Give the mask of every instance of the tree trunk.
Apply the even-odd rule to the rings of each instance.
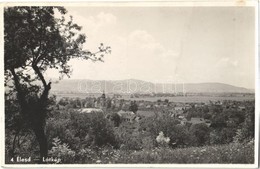
[[[36,136],[36,138],[39,144],[40,152],[40,161],[38,162],[43,163],[43,158],[46,158],[48,155],[48,151],[47,138],[45,134],[44,127],[42,126],[35,126],[34,131],[34,132]]]
[[[15,155],[15,147],[16,139],[19,133],[20,132],[16,132],[15,136],[14,136],[12,149],[11,153],[11,157],[14,157]]]
[[[21,107],[21,113],[26,117],[32,128],[35,134],[37,142],[39,143],[40,151],[40,158],[39,162],[43,164],[43,158],[46,158],[48,154],[48,150],[47,137],[44,129],[46,117],[46,112],[48,97],[49,92],[51,88],[51,81],[47,84],[43,76],[39,70],[38,66],[33,66],[34,69],[42,81],[44,88],[43,92],[40,97],[37,101],[32,99],[32,102],[28,102],[26,98],[26,94],[28,94],[22,88],[20,82],[20,80],[14,69],[10,70],[13,76],[14,81],[16,90],[17,92],[17,97]]]

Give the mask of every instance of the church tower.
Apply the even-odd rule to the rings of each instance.
[[[101,108],[106,108],[106,96],[104,90],[103,93],[100,98],[100,104]]]

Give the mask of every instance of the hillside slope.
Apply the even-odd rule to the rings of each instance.
[[[173,93],[177,92],[177,93],[181,92],[192,93],[253,93],[253,90],[222,83],[193,83],[181,84],[159,83],[154,83],[138,80],[133,79],[123,80],[108,81],[96,80],[77,80],[72,79],[68,80],[55,81],[52,85],[52,91],[56,92],[91,93],[101,93],[104,91],[107,93]]]

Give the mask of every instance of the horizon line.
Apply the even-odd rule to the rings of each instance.
[[[91,79],[85,78],[87,79],[81,78],[65,78],[61,79],[53,77],[47,77],[48,80],[54,79],[59,81],[66,80],[81,80],[98,81],[127,81],[132,80],[141,81],[149,83],[158,84],[174,84],[174,82],[154,82],[146,80],[142,80],[133,78],[123,79],[107,80],[95,79],[97,80],[93,79]],[[178,82],[175,84],[221,84],[230,85],[230,86],[242,88],[255,91],[255,88],[251,88],[243,87],[235,85],[229,84],[230,83],[216,82]]]

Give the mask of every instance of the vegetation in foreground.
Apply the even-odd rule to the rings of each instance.
[[[180,148],[176,149],[162,148],[156,148],[152,150],[129,151],[125,150],[121,151],[117,150],[105,149],[98,152],[85,151],[84,158],[78,163],[126,163],[124,164],[133,163],[148,163],[152,164],[161,163],[170,163],[172,164],[177,163],[188,164],[197,163],[208,164],[206,163],[225,164],[233,163],[240,164],[247,164],[254,163],[254,143],[255,142],[251,141],[243,144],[239,143],[233,143],[226,145],[207,146],[199,147]]]
[[[117,128],[113,122],[105,117],[103,113],[99,113],[81,114],[72,110],[68,112],[61,113],[53,111],[49,115],[46,126],[48,138],[48,156],[58,158],[62,161],[58,163],[76,164],[80,163],[87,164],[100,163],[104,164],[131,163],[195,163],[248,164],[254,162],[254,144],[253,131],[250,136],[247,132],[252,130],[253,126],[246,120],[238,127],[233,138],[227,137],[232,132],[224,128],[221,135],[217,134],[215,130],[208,127],[203,124],[199,124],[188,127],[180,125],[175,120],[171,119],[166,115],[164,116],[147,118],[142,120],[138,123],[122,122]],[[6,163],[10,163],[10,159],[19,155],[30,157],[37,158],[37,142],[33,133],[28,130],[21,131],[19,135],[15,135],[12,130],[6,129]]]

